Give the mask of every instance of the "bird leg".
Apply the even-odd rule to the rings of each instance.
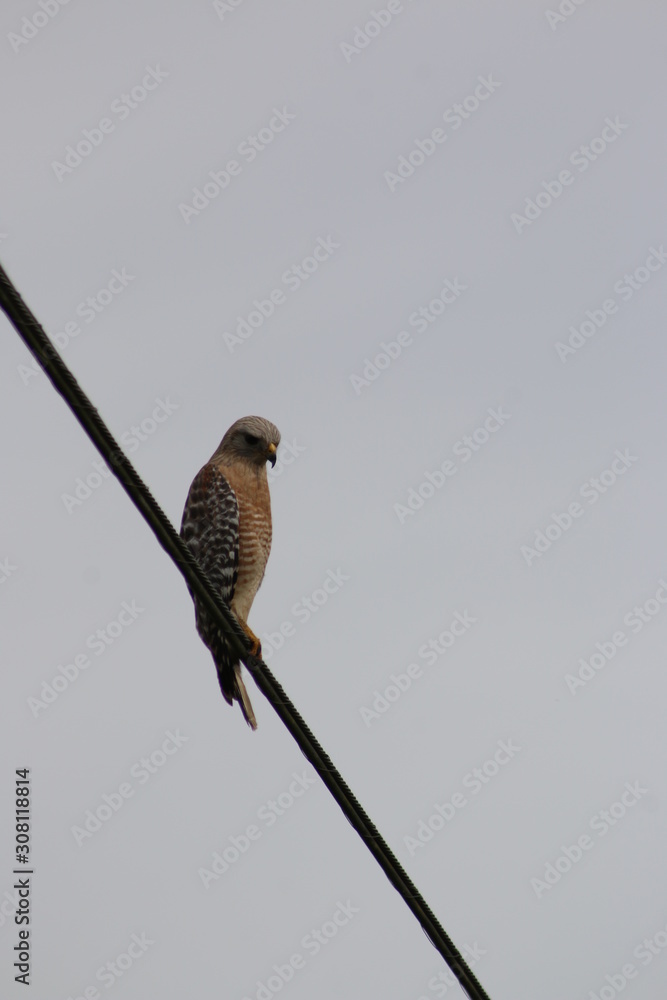
[[[250,655],[257,657],[261,656],[261,643],[258,637],[253,632],[247,624],[247,623],[240,618],[238,618],[239,623],[251,643]]]

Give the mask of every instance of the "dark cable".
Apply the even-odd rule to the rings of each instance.
[[[89,400],[0,264],[0,306],[55,388],[63,398],[152,530],[160,544],[180,570],[190,589],[214,621],[230,638],[233,647],[250,672],[256,684],[293,737],[303,754],[312,765],[353,827],[421,925],[428,938],[447,964],[470,1000],[490,1000],[467,963],[358,801],[281,686],[261,659],[249,654],[246,636],[232,612],[216,594],[213,586],[171,524]]]

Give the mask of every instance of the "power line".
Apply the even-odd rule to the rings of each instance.
[[[201,569],[142,480],[9,278],[0,264],[0,306],[55,388],[65,401],[155,535],[159,543],[179,569],[192,592],[218,626],[229,636],[232,646],[246,666],[256,683],[334,798],[346,817],[421,925],[428,938],[447,964],[470,1000],[490,1000],[486,992],[414,884],[268,667],[261,659],[250,654],[246,637],[232,612],[216,594],[211,581]]]

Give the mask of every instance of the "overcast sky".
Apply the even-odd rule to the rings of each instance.
[[[7,0],[0,15],[4,148],[0,259],[172,521],[179,524],[189,485],[234,419],[255,412],[278,424],[283,442],[271,483],[275,538],[267,573],[249,618],[271,666],[495,1000],[656,1000],[667,989],[665,652],[667,604],[665,327],[667,283],[665,7],[660,3],[394,0],[64,3],[59,0]],[[2,459],[0,598],[3,642],[0,975],[3,997],[27,996],[16,976],[14,769],[31,768],[31,994],[35,1000],[313,999],[431,1000],[464,994],[249,678],[259,729],[254,735],[221,698],[211,657],[199,640],[185,584],[4,317],[0,318]]]

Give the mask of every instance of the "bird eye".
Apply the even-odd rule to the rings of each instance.
[[[251,434],[247,432],[244,436],[247,444],[252,446],[256,445],[259,441],[259,437]]]

